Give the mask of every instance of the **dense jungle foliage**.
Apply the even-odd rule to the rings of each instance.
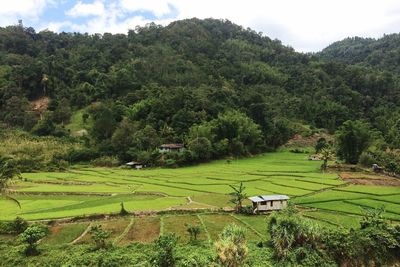
[[[0,28],[0,119],[7,132],[14,131],[19,135],[21,129],[35,136],[52,136],[63,139],[63,144],[70,142],[79,144],[52,154],[45,165],[63,166],[67,163],[96,160],[98,164],[136,160],[151,165],[173,166],[227,156],[244,156],[274,149],[283,144],[296,133],[310,134],[321,127],[332,133],[347,120],[363,120],[379,133],[385,148],[398,148],[400,144],[400,90],[397,58],[390,55],[398,50],[398,35],[386,36],[379,41],[351,39],[330,46],[320,54],[303,54],[250,29],[245,29],[226,20],[191,19],[174,22],[165,27],[153,24],[131,30],[126,34],[94,34],[39,32],[21,25]],[[171,153],[161,156],[157,148],[162,143],[184,143],[187,149],[182,153]],[[49,103],[35,109],[35,102],[49,98]],[[339,61],[330,58],[344,58],[353,49],[347,60]],[[370,60],[376,52],[380,61]],[[391,45],[378,45],[386,42]]]

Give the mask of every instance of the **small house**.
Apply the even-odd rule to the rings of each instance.
[[[183,150],[184,148],[184,144],[178,143],[172,143],[170,144],[164,144],[160,145],[159,149],[161,153],[175,151],[179,152]]]
[[[381,173],[383,172],[383,168],[377,164],[372,164],[372,170],[376,173]]]
[[[139,169],[143,169],[141,168],[145,167],[142,163],[133,161],[129,162],[124,165],[131,167],[132,168]]]
[[[253,206],[253,212],[258,212],[271,211],[284,209],[287,205],[289,198],[287,195],[263,195],[261,196],[257,196],[251,197],[248,199],[252,202]]]

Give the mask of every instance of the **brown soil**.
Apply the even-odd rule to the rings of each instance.
[[[50,233],[51,231],[51,235],[57,235],[61,230],[63,228],[62,225],[57,225],[52,227],[51,226]]]
[[[324,138],[329,141],[332,140],[332,136],[329,135],[325,133],[316,133],[312,135],[307,137],[304,137],[298,134],[297,134],[290,139],[285,145],[287,147],[314,147],[319,139],[322,138]]]
[[[44,97],[40,98],[31,102],[32,107],[32,111],[33,111],[38,115],[40,115],[47,110],[50,100],[50,98],[48,97]]]
[[[340,177],[345,181],[349,182],[353,184],[364,185],[371,185],[390,186],[400,186],[400,179],[391,177],[388,176],[369,173],[350,173],[342,172],[344,173],[340,173]]]

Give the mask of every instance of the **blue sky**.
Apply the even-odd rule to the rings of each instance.
[[[245,27],[249,27],[274,39],[276,38],[300,51],[318,51],[333,42],[349,36],[380,37],[384,34],[398,32],[400,23],[400,1],[396,0],[231,0],[95,0],[0,0],[0,26],[16,24],[21,18],[25,26],[32,26],[38,31],[47,29],[54,31],[101,33],[107,32],[116,33],[124,33],[138,25],[142,26],[150,22],[165,25],[175,20],[194,17],[203,18],[216,18],[227,19]]]

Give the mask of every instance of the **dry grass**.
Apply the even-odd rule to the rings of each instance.
[[[160,218],[153,216],[147,216],[145,217],[140,217],[134,218],[134,222],[131,228],[128,232],[126,236],[118,243],[122,245],[126,245],[132,242],[148,243],[153,241],[159,237],[160,231]]]
[[[189,234],[187,231],[187,225],[198,226],[200,226],[201,230],[199,237],[198,235],[198,240],[207,240],[207,236],[205,231],[202,226],[201,223],[196,215],[174,215],[172,216],[166,216],[163,218],[164,224],[164,232],[167,233],[173,233],[177,234],[180,238],[179,241],[185,243],[189,241]]]

